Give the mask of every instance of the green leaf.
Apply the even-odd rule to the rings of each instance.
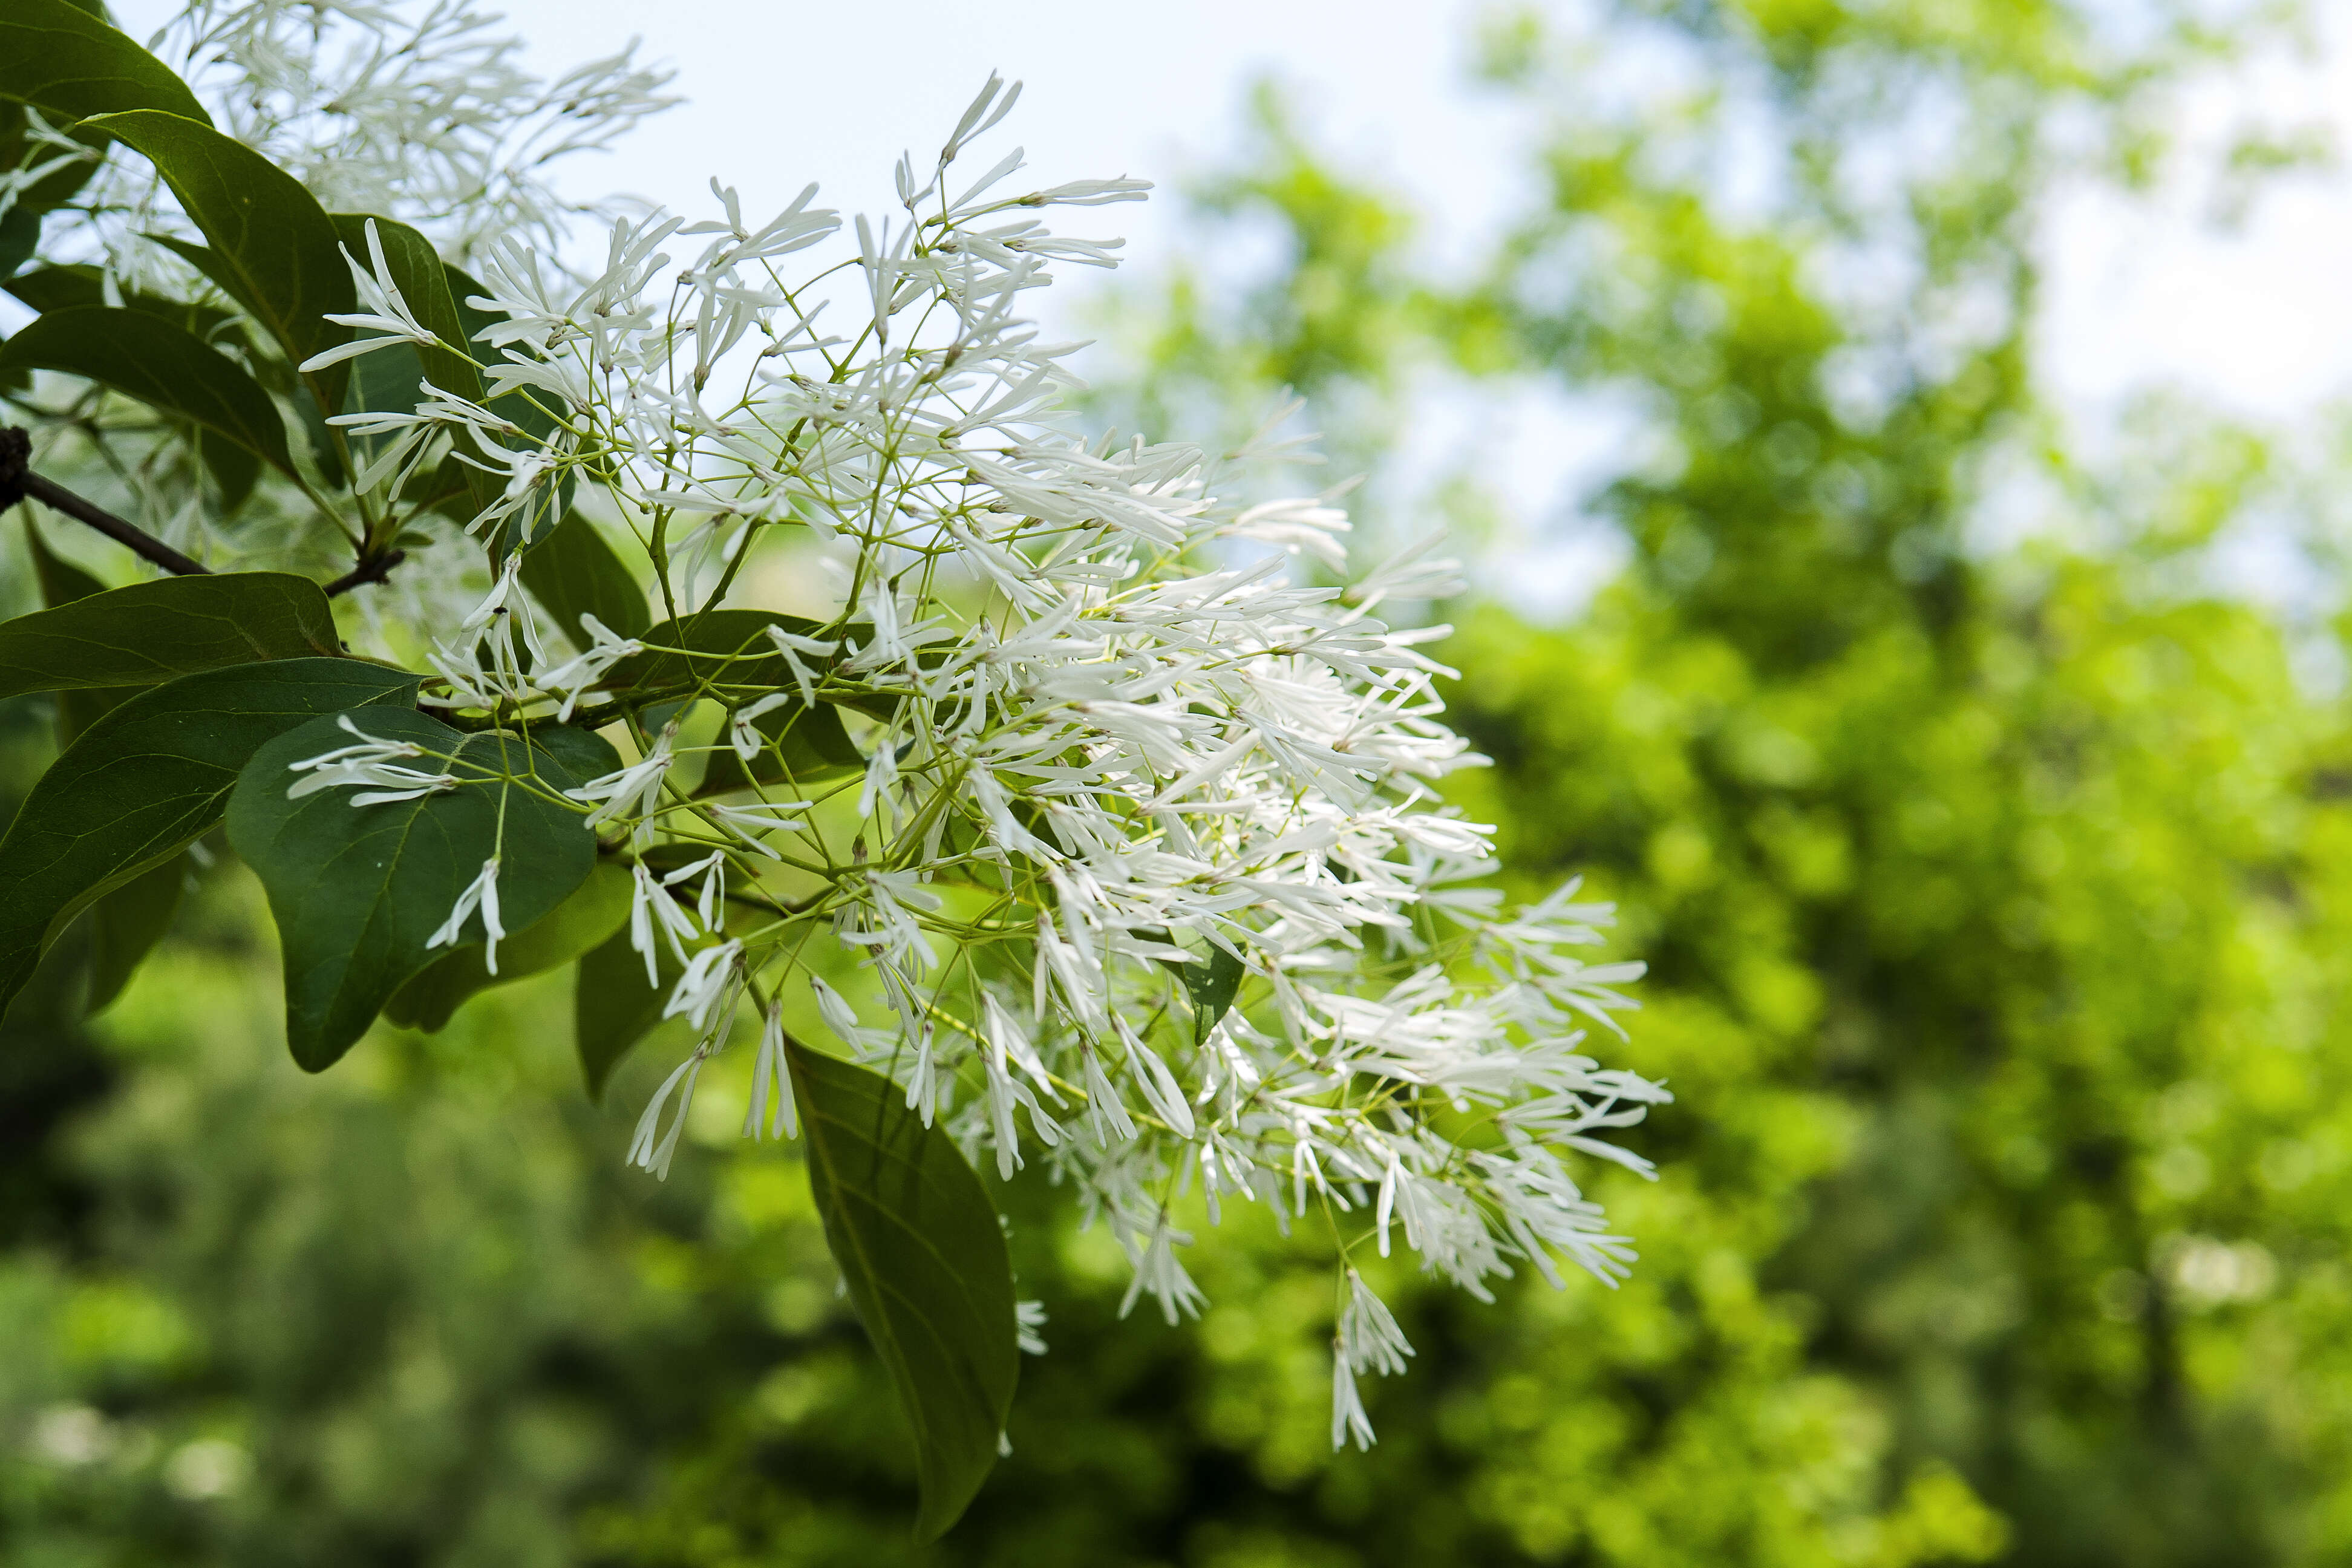
[[[329,218],[349,255],[365,268],[373,265],[365,233],[367,224],[373,222],[390,275],[416,319],[443,341],[443,348],[415,347],[425,374],[436,385],[478,403],[484,386],[475,362],[457,350],[470,340],[451,292],[445,266],[430,241],[408,225],[373,214],[331,214]],[[414,378],[409,382],[410,407],[415,403]]]
[[[135,310],[81,305],[43,314],[0,346],[0,370],[16,367],[63,372],[97,382],[217,436],[292,475],[282,419],[266,393],[236,363],[184,329],[156,316]]]
[[[279,573],[236,573],[162,578],[79,596],[51,608],[0,623],[0,699],[32,691],[154,685],[198,671],[260,662],[336,655],[341,647],[329,604],[319,585],[301,576]]]
[[[28,547],[45,607],[53,608],[106,591],[103,584],[89,574],[53,554],[32,521],[28,508],[24,515]],[[69,745],[104,714],[131,694],[130,690],[104,688],[59,690],[55,721],[60,749]],[[0,623],[0,660],[6,659],[8,647],[4,626],[15,623]],[[8,668],[0,662],[0,672]]]
[[[40,217],[70,200],[85,187],[101,165],[109,140],[101,133],[64,125],[66,137],[89,148],[91,155],[52,169],[28,185],[18,187],[11,211]],[[0,170],[20,174],[57,160],[62,150],[46,139],[34,140],[30,117],[34,111],[13,100],[0,100]],[[58,116],[44,114],[54,129],[61,127]]]
[[[99,899],[91,910],[89,968],[84,1002],[85,1014],[93,1016],[110,1005],[119,995],[141,963],[165,932],[181,899],[188,869],[186,855],[176,855]]]
[[[40,213],[23,206],[16,206],[0,217],[0,279],[9,278],[35,254],[40,239],[42,218]]]
[[[613,745],[594,731],[577,725],[559,725],[541,723],[530,731],[532,744],[549,752],[567,772],[583,782],[616,771],[624,764]]]
[[[1211,946],[1206,963],[1188,963],[1177,966],[1194,1009],[1196,1043],[1205,1042],[1212,1029],[1232,1005],[1245,971],[1240,960],[1221,947]]]
[[[100,270],[85,263],[43,267],[5,280],[0,287],[39,313],[83,306],[104,306],[107,302]],[[121,307],[161,318],[199,338],[210,347],[226,343],[242,346],[245,337],[239,319],[230,312],[209,306],[185,302],[129,288],[118,288]]]
[[[519,543],[527,550],[538,550],[571,509],[577,488],[576,475],[566,471],[549,502],[533,501],[531,516],[541,519],[536,534],[518,541],[518,529],[531,520],[521,516],[510,517],[489,542],[494,562],[502,563],[506,551]],[[502,353],[482,340],[482,333],[508,318],[484,310],[467,301],[488,294],[484,286],[458,268],[445,265],[445,274],[467,338],[474,343],[476,358],[486,363],[500,363]],[[487,401],[484,405],[523,432],[529,447],[546,446],[562,428],[559,419],[524,389],[519,388]]]
[[[981,1182],[941,1126],[926,1128],[888,1078],[811,1050],[788,1038],[785,1053],[807,1140],[807,1170],[830,1247],[846,1283],[848,1294],[886,1365],[915,1438],[920,1490],[918,1539],[935,1540],[960,1518],[997,1459],[1018,1373],[1013,1282],[998,1215]]]
[[[578,622],[582,614],[592,614],[615,635],[626,638],[643,634],[652,622],[645,593],[633,574],[600,532],[588,520],[571,512],[523,555],[520,574],[524,585],[574,640],[584,646],[590,638]]]
[[[132,697],[98,721],[38,780],[0,843],[0,1010],[22,989],[42,951],[67,920],[102,894],[170,858],[220,820],[231,789],[256,748],[309,719],[365,705],[414,702],[418,678],[349,658],[290,658],[193,674]]]
[[[191,90],[174,73],[126,36],[65,0],[9,0],[0,14],[0,96],[33,103],[51,116],[74,121],[118,110],[160,110],[209,126],[209,117]]]
[[[735,752],[728,748],[710,753],[696,795],[709,796],[765,784],[788,783],[797,786],[861,770],[867,761],[849,738],[837,708],[823,704],[811,708],[793,701],[754,718],[751,725],[769,743],[754,754],[748,768]]]
[[[643,957],[631,947],[625,928],[582,957],[574,988],[575,1043],[588,1098],[600,1104],[613,1069],[630,1048],[659,1022],[667,995],[682,970],[665,942],[656,942],[656,982],[647,984]]]
[[[355,297],[332,221],[299,183],[258,153],[202,123],[151,110],[105,115],[93,123],[149,157],[209,243],[209,274],[272,334],[291,362],[299,363],[349,339],[349,329],[323,320],[328,313],[352,313]],[[349,365],[334,364],[306,377],[323,408],[340,409]]]
[[[472,943],[433,963],[397,992],[384,1008],[385,1018],[396,1025],[437,1034],[464,1002],[483,990],[542,973],[572,960],[604,942],[625,925],[630,911],[633,879],[626,868],[601,862],[557,909],[499,943],[497,974],[488,972],[484,946]]]
[[[520,931],[552,911],[591,873],[596,845],[578,814],[547,796],[581,783],[545,750],[525,746],[518,734],[497,731],[465,734],[419,711],[372,710],[360,722],[373,737],[417,744],[428,754],[413,765],[455,773],[461,785],[413,799],[353,807],[352,789],[332,787],[289,800],[292,763],[352,743],[332,718],[318,719],[278,737],[254,752],[237,782],[226,815],[230,843],[263,881],[282,941],[289,1048],[305,1070],[321,1071],[346,1053],[403,985],[443,954],[425,944],[494,852],[502,858],[498,890],[504,921]],[[537,777],[535,788],[508,779],[509,768]]]
[[[250,497],[259,479],[263,460],[255,453],[206,429],[196,431],[198,453],[217,487],[222,516],[233,516]]]
[[[772,623],[795,635],[817,637],[826,629],[802,617],[761,609],[710,609],[650,627],[642,636],[649,649],[616,663],[603,684],[609,689],[668,688],[707,682],[719,690],[733,688],[763,693],[793,683],[793,671],[764,632]],[[803,663],[814,674],[823,675],[828,660],[803,656]]]
[[[1202,962],[1187,962],[1162,958],[1161,964],[1183,983],[1193,1007],[1196,1043],[1205,1042],[1209,1033],[1232,1005],[1246,972],[1239,958],[1212,944]],[[1178,946],[1175,936],[1164,927],[1139,927],[1135,933],[1163,945]]]

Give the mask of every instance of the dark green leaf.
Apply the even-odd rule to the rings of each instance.
[[[570,635],[583,645],[590,639],[578,622],[581,614],[591,614],[620,637],[637,637],[648,628],[651,619],[644,592],[635,576],[594,526],[575,512],[567,516],[523,555],[520,574],[524,585]]]
[[[0,96],[33,103],[51,116],[73,121],[118,110],[160,110],[209,126],[209,116],[184,83],[164,65],[121,33],[66,0],[9,0],[0,14]]]
[[[38,246],[42,225],[41,214],[20,205],[0,217],[0,279],[9,278],[34,255]]]
[[[187,857],[177,854],[99,899],[91,909],[89,967],[84,1005],[87,1015],[100,1012],[116,999],[142,961],[165,932],[180,900],[188,869]]]
[[[479,991],[542,973],[579,957],[612,938],[629,916],[633,879],[626,868],[599,862],[584,881],[551,912],[499,944],[497,974],[488,972],[484,946],[472,943],[437,960],[404,985],[386,1005],[383,1016],[394,1024],[435,1034],[445,1026],[458,1006]]]
[[[492,313],[468,302],[473,299],[488,297],[488,289],[461,269],[445,263],[445,277],[461,330],[471,343],[477,361],[492,364],[501,361],[500,352],[483,341],[482,333],[508,320],[504,315]],[[520,390],[507,393],[485,405],[538,442],[553,435],[560,426],[554,416]]]
[[[1244,973],[1242,962],[1221,947],[1211,946],[1206,955],[1207,963],[1188,963],[1177,966],[1194,1009],[1196,1042],[1205,1041],[1211,1030],[1232,1005]]]
[[[574,991],[576,1049],[589,1099],[601,1103],[611,1072],[626,1052],[659,1022],[667,994],[682,970],[665,942],[656,942],[656,981],[648,984],[643,957],[630,946],[625,928],[582,957]]]
[[[751,787],[753,784],[802,785],[862,769],[867,761],[849,739],[837,709],[822,703],[811,709],[793,701],[762,714],[751,721],[769,744],[753,755],[748,769],[734,751],[728,749],[710,753],[697,794],[707,796]]]
[[[107,303],[100,269],[85,263],[39,268],[5,281],[5,290],[39,313],[82,306],[101,306]],[[208,346],[242,345],[245,337],[238,319],[230,312],[209,306],[189,303],[123,287],[117,291],[121,307],[164,319],[205,342]]]
[[[887,1370],[915,1437],[921,1499],[917,1528],[919,1540],[935,1540],[960,1518],[994,1464],[1018,1373],[1013,1282],[998,1215],[984,1188],[942,1127],[926,1127],[887,1078],[787,1041],[785,1051],[805,1131],[808,1173],[829,1244],[855,1306]]]
[[[530,730],[531,743],[549,752],[566,771],[583,782],[616,771],[624,764],[612,744],[594,731],[576,725],[541,724]]]
[[[501,857],[499,892],[505,923],[522,931],[551,911],[588,876],[595,862],[595,841],[576,813],[544,797],[581,783],[546,751],[525,746],[519,735],[497,731],[465,734],[415,710],[383,709],[362,716],[367,734],[421,746],[428,754],[414,765],[453,773],[462,784],[415,799],[353,807],[352,789],[332,787],[289,800],[295,762],[352,742],[332,718],[319,719],[276,738],[251,755],[230,798],[226,816],[230,843],[264,882],[282,942],[289,1047],[305,1070],[320,1071],[343,1056],[404,984],[443,954],[426,943],[493,853]],[[509,771],[538,775],[539,791],[509,781]]]
[[[351,362],[354,372],[343,412],[373,411],[411,412],[421,400],[420,382],[425,381],[473,402],[481,402],[484,388],[476,363],[457,349],[469,339],[452,297],[445,266],[425,237],[403,223],[373,215],[336,214],[330,216],[347,254],[362,266],[373,268],[373,255],[367,243],[366,227],[373,222],[387,270],[415,316],[448,346],[430,348],[405,342],[378,349]],[[499,499],[503,481],[481,468],[461,464],[456,469],[476,512]],[[391,442],[394,437],[351,438],[356,447]]]
[[[0,346],[0,370],[18,366],[67,373],[94,381],[214,434],[291,474],[293,470],[281,418],[266,393],[236,363],[177,325],[141,310],[81,305],[44,314]]]
[[[576,477],[567,472],[548,504],[534,503],[534,517],[509,519],[491,543],[493,559],[502,562],[505,552],[516,543],[519,526],[524,523],[522,542],[534,551],[541,546],[554,525],[569,513],[576,489]],[[480,339],[484,331],[507,320],[467,302],[475,298],[487,296],[487,289],[462,270],[445,264],[445,276],[465,334],[474,344],[475,358],[485,364],[499,363],[500,353]],[[524,433],[530,446],[544,445],[560,431],[559,419],[523,389],[513,390],[486,403],[486,406]]]
[[[26,509],[25,529],[44,605],[50,609],[106,591],[103,584],[85,571],[54,555],[32,521]],[[57,700],[56,726],[60,748],[68,746],[101,716],[131,694],[130,690],[113,689],[60,689]],[[14,623],[0,623],[0,679],[5,679],[8,644],[4,627]]]
[[[70,200],[89,182],[102,163],[109,140],[101,133],[68,126],[64,128],[67,138],[89,148],[91,155],[50,169],[31,184],[18,188],[11,211],[40,217]],[[0,170],[21,173],[56,162],[63,150],[46,139],[34,140],[28,109],[12,100],[0,100]]]
[[[244,664],[336,654],[341,647],[325,594],[309,579],[282,573],[236,573],[158,579],[89,595],[50,609],[0,623],[0,698],[40,690],[152,685],[197,671]]]
[[[250,497],[259,479],[263,459],[250,450],[211,431],[200,429],[196,432],[199,455],[218,489],[221,514],[225,517],[233,516]]]
[[[705,682],[717,689],[736,688],[761,692],[787,686],[794,679],[789,666],[765,634],[771,624],[800,636],[820,636],[825,629],[802,617],[762,610],[713,609],[652,626],[642,637],[649,650],[615,664],[604,684],[612,689],[670,688]],[[822,675],[829,661],[803,656],[803,662],[814,673]]]
[[[150,110],[105,115],[94,123],[149,157],[209,243],[208,272],[272,335],[295,364],[348,340],[349,329],[325,321],[326,314],[353,311],[354,291],[331,220],[299,182],[253,150],[194,121]],[[340,408],[349,367],[337,363],[306,376],[322,407]]]
[[[364,705],[414,702],[418,678],[352,659],[290,658],[189,675],[125,700],[76,741],[37,782],[0,843],[0,1009],[20,990],[47,942],[66,920],[105,892],[173,856],[220,820],[230,791],[255,749],[306,720]]]
[[[470,340],[451,293],[445,266],[427,238],[408,225],[375,215],[335,214],[329,216],[344,248],[362,266],[373,268],[364,229],[373,222],[390,275],[415,318],[446,343],[444,348],[418,348],[425,374],[436,385],[478,403],[484,387],[475,362],[457,351]],[[408,385],[411,408],[415,401],[415,379]]]

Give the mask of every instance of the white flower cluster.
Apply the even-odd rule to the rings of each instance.
[[[147,47],[192,85],[221,129],[298,177],[329,211],[374,212],[415,225],[463,266],[493,237],[521,239],[551,254],[587,207],[562,195],[556,182],[562,163],[575,153],[606,148],[644,119],[674,104],[667,71],[644,66],[630,48],[544,81],[520,68],[521,40],[499,30],[501,17],[460,0],[403,6],[360,0],[194,0],[147,40]],[[168,195],[139,159],[108,159],[83,197],[109,277],[148,287],[179,276],[170,256],[141,237],[159,231],[194,237]],[[36,121],[34,135],[56,147],[55,155],[12,182],[26,185],[66,161],[89,159],[89,149]],[[11,191],[0,182],[0,212]]]
[[[537,625],[514,561],[436,649],[426,700],[519,723],[583,719],[627,740],[631,761],[574,793],[584,823],[634,866],[633,946],[701,1041],[646,1107],[630,1157],[666,1173],[702,1069],[747,1005],[761,1023],[747,1135],[797,1131],[782,1052],[785,997],[803,996],[839,1041],[1000,1176],[1041,1163],[1119,1240],[1135,1269],[1127,1306],[1150,1296],[1171,1321],[1202,1302],[1179,1256],[1186,1212],[1241,1200],[1328,1226],[1342,1258],[1402,1244],[1474,1294],[1522,1262],[1558,1282],[1559,1258],[1613,1281],[1633,1255],[1570,1175],[1577,1154],[1648,1168],[1606,1138],[1668,1097],[1661,1087],[1588,1054],[1640,965],[1581,963],[1611,910],[1560,892],[1513,912],[1489,887],[1490,831],[1441,801],[1438,781],[1479,760],[1442,723],[1431,627],[1391,628],[1372,610],[1457,591],[1455,568],[1417,546],[1346,586],[1348,519],[1328,495],[1253,501],[1252,473],[1288,456],[1281,410],[1242,451],[1080,438],[1067,430],[1068,345],[1045,342],[1021,304],[1056,262],[1114,266],[1118,245],[1052,235],[1045,210],[1139,199],[1147,186],[1126,178],[1022,190],[1018,150],[967,182],[958,161],[1018,97],[992,79],[928,169],[901,160],[898,215],[853,226],[856,252],[786,273],[788,257],[845,236],[811,190],[763,223],[719,185],[713,217],[618,220],[593,277],[556,258],[571,212],[543,181],[549,157],[605,140],[661,103],[659,79],[620,58],[542,88],[457,0],[411,19],[359,0],[200,2],[157,47],[232,81],[197,80],[230,128],[344,206],[411,220],[482,276],[494,316],[487,404],[521,394],[547,416],[530,435],[493,407],[429,384],[415,412],[343,417],[371,445],[362,487],[388,500],[446,452],[499,479],[474,530],[514,542],[575,504],[634,535],[672,626],[719,606],[740,614],[746,568],[782,542],[818,540],[845,571],[830,619],[769,615],[730,656],[584,620],[571,647]],[[1402,1370],[1412,1347],[1357,1272],[1344,1263],[1335,1352],[1334,1441],[1370,1439],[1355,1377]],[[449,788],[418,752],[352,731],[355,743],[302,763],[292,793],[355,785],[354,804]],[[368,350],[426,336],[373,247],[353,261]],[[498,858],[467,888],[434,940],[499,935]],[[105,198],[121,231],[172,225],[151,191]],[[615,672],[669,660],[677,689],[615,696]]]
[[[1040,1157],[1128,1250],[1135,1281],[1172,1321],[1202,1301],[1179,1257],[1178,1205],[1197,1191],[1212,1221],[1233,1198],[1328,1223],[1340,1247],[1404,1245],[1474,1294],[1521,1259],[1558,1281],[1557,1258],[1611,1280],[1632,1255],[1570,1174],[1572,1152],[1647,1167],[1602,1136],[1667,1097],[1659,1086],[1587,1054],[1639,965],[1580,963],[1609,910],[1559,894],[1508,915],[1485,888],[1489,833],[1436,798],[1435,781],[1476,759],[1442,723],[1426,644],[1446,628],[1392,629],[1367,613],[1379,600],[1445,591],[1453,564],[1409,555],[1344,593],[1296,569],[1343,563],[1347,519],[1322,497],[1246,504],[1239,469],[1276,443],[1216,460],[1192,445],[1084,444],[1056,422],[1070,345],[1044,344],[1017,305],[1055,258],[1107,265],[1112,247],[1051,236],[1041,210],[1139,197],[1134,180],[1007,191],[1018,152],[958,190],[949,178],[960,153],[1013,103],[992,79],[928,172],[901,161],[898,218],[856,224],[856,257],[792,279],[776,264],[837,232],[810,193],[759,225],[716,183],[723,216],[618,223],[601,276],[561,281],[523,245],[495,246],[485,268],[504,358],[485,368],[492,396],[521,388],[555,420],[545,440],[438,388],[415,414],[366,425],[415,457],[441,440],[509,481],[477,526],[506,526],[565,481],[599,494],[644,545],[666,604],[681,616],[722,604],[767,536],[812,533],[847,555],[847,589],[829,626],[775,616],[759,640],[651,711],[626,711],[637,760],[575,792],[591,825],[639,854],[632,942],[703,1039],[645,1110],[632,1157],[666,1172],[703,1060],[725,1043],[743,999],[765,1017],[748,1133],[792,1127],[777,997],[806,984],[833,1033],[1004,1178]],[[665,646],[593,634],[571,658],[524,672],[510,628],[530,611],[510,574],[435,659],[450,706],[571,713],[621,659]],[[1411,1347],[1352,1269],[1336,1350],[1334,1440],[1370,1438],[1354,1375],[1401,1370]],[[866,765],[849,776],[798,778],[784,742],[826,711],[856,715]],[[828,947],[856,955],[890,1018],[870,1025],[823,978]],[[727,752],[748,765],[719,795],[687,787],[693,765]],[[697,744],[682,697],[725,711]],[[682,265],[665,247],[702,238]]]

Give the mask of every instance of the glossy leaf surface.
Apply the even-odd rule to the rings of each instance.
[[[294,658],[193,674],[133,697],[100,718],[40,777],[0,843],[0,1008],[14,997],[61,923],[102,894],[173,856],[220,820],[236,777],[258,747],[313,717],[372,704],[414,702],[418,678],[352,659]]]
[[[208,125],[209,116],[185,84],[170,69],[122,33],[66,0],[10,0],[0,11],[0,96],[32,103],[56,118],[74,121],[118,110],[158,110]]]
[[[203,124],[152,110],[105,115],[93,123],[150,158],[208,242],[210,273],[276,340],[295,364],[346,341],[350,329],[323,320],[328,313],[351,313],[355,308],[352,284],[331,220],[302,184],[256,152]],[[307,376],[323,407],[340,408],[349,367],[340,363]]]
[[[389,1022],[431,1033],[439,1032],[463,1003],[483,990],[538,974],[569,962],[603,944],[625,924],[629,911],[633,877],[625,868],[608,862],[595,865],[585,880],[552,911],[499,944],[497,974],[488,973],[484,945],[470,944],[435,961],[397,992],[383,1011]]]
[[[332,786],[289,800],[293,763],[352,743],[332,718],[318,719],[276,738],[252,754],[230,800],[226,817],[231,845],[263,881],[282,942],[289,1048],[305,1070],[321,1071],[349,1050],[398,990],[444,952],[426,944],[494,852],[502,858],[499,892],[505,925],[520,931],[553,910],[590,874],[596,844],[576,813],[546,797],[581,782],[549,753],[506,731],[464,733],[414,710],[384,709],[361,716],[368,735],[423,748],[413,767],[455,773],[459,786],[409,799],[353,806],[354,789]],[[536,788],[509,780],[509,773],[536,778]],[[469,938],[481,933],[478,914],[465,927]]]
[[[1018,1374],[1013,1282],[996,1207],[942,1127],[926,1128],[888,1078],[788,1041],[785,1051],[805,1133],[808,1173],[828,1242],[855,1306],[888,1372],[915,1439],[921,1496],[917,1531],[920,1540],[934,1540],[959,1519],[993,1467]]]
[[[157,579],[74,597],[70,603],[0,623],[0,698],[41,690],[151,686],[195,672],[245,664],[337,655],[341,646],[324,591],[308,578],[283,573],[239,573]]]
[[[290,475],[293,471],[282,420],[266,393],[233,361],[184,329],[157,315],[135,310],[81,305],[44,314],[0,345],[0,373],[14,368],[63,372],[100,384],[222,438]]]

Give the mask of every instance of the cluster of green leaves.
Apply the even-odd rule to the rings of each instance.
[[[0,697],[56,693],[62,746],[0,839],[0,1010],[25,990],[44,955],[87,911],[93,940],[92,1009],[111,1001],[171,921],[193,854],[230,847],[268,889],[285,973],[285,1035],[296,1062],[317,1072],[339,1061],[380,1018],[438,1030],[471,994],[578,961],[579,1054],[592,1089],[661,1016],[666,988],[649,984],[625,936],[631,886],[624,847],[600,843],[568,793],[622,764],[601,728],[642,741],[638,712],[784,685],[782,662],[741,658],[775,616],[720,610],[653,626],[641,581],[595,527],[578,516],[518,516],[488,542],[494,563],[518,551],[526,588],[569,635],[588,616],[649,647],[609,673],[593,716],[567,724],[419,710],[419,675],[347,654],[329,597],[394,570],[433,511],[464,522],[498,496],[501,481],[453,456],[396,493],[362,486],[368,455],[329,416],[416,409],[421,380],[481,404],[479,285],[443,260],[422,233],[382,215],[328,213],[294,177],[214,126],[193,92],[163,63],[72,0],[0,0],[0,154],[25,165],[55,153],[26,139],[31,113],[103,156],[133,155],[151,163],[203,242],[152,235],[204,280],[194,300],[108,289],[93,267],[41,260],[80,241],[73,197],[97,163],[86,161],[20,195],[0,235],[0,284],[38,314],[0,346],[0,387],[38,418],[32,373],[59,374],[144,408],[201,462],[214,519],[232,519],[269,476],[349,542],[353,570],[330,585],[280,571],[208,572],[109,587],[56,558],[26,518],[44,606],[0,624]],[[1012,1280],[987,1193],[950,1140],[892,1100],[887,1079],[791,1043],[786,1055],[805,1112],[827,1235],[915,1430],[926,1537],[952,1524],[993,1464],[1017,1366]],[[354,733],[409,747],[455,784],[358,808],[341,789],[289,798],[294,766],[349,743]],[[773,712],[764,753],[711,771],[706,793],[860,767],[836,710],[820,704]],[[414,314],[439,341],[314,363],[352,338],[352,258],[378,248]],[[489,963],[484,942],[433,944],[456,900],[494,857],[509,941],[503,968]],[[551,417],[522,395],[493,403],[521,433],[551,429]]]

